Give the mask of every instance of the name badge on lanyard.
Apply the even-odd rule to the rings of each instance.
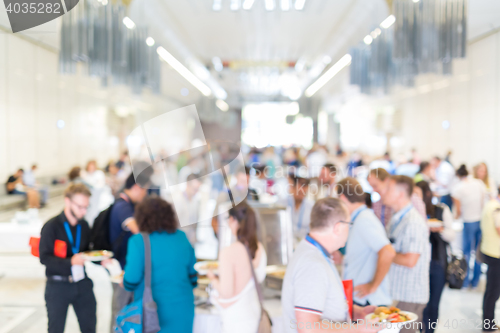
[[[65,222],[64,225],[73,254],[75,254],[79,253],[81,237],[81,224],[77,225],[76,238],[76,242],[74,242],[70,227],[68,222]]]
[[[350,317],[349,312],[349,307],[345,293],[343,284],[338,273],[338,272],[335,267],[334,267],[332,258],[328,255],[327,255],[323,249],[323,248],[318,242],[308,235],[307,234],[306,239],[306,240],[320,251],[325,258],[332,270],[334,274],[337,279],[340,286],[342,290],[342,294],[344,297],[345,302],[346,306],[346,311],[345,318],[349,318]]]

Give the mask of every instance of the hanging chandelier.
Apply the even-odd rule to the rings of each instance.
[[[126,7],[121,4],[108,4],[106,0],[82,0],[75,8],[62,17],[59,62],[59,72],[65,74],[76,74],[77,63],[84,63],[88,75],[101,78],[103,87],[118,84],[131,86],[133,93],[141,94],[143,88],[147,87],[157,94],[160,90],[160,61],[153,44],[145,42],[149,39],[146,27],[137,27],[132,20],[125,15]]]
[[[351,83],[360,86],[361,92],[369,94],[387,94],[392,86],[397,85],[412,87],[415,83],[416,76],[427,73],[446,75],[452,74],[452,59],[466,57],[467,0],[392,0],[393,24],[384,28],[384,21],[381,25],[382,29],[378,28],[364,39],[364,43],[360,43],[352,48]],[[377,29],[381,32],[373,34]]]

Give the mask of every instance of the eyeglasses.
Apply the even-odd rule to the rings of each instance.
[[[350,226],[353,225],[353,222],[341,221],[343,220],[339,221],[338,222],[338,223],[342,223],[347,224]]]
[[[85,206],[79,205],[72,200],[71,201],[73,205],[74,203],[75,207],[76,205],[78,209],[82,210],[86,210],[88,209],[90,205]]]

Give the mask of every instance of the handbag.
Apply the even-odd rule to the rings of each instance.
[[[447,266],[446,275],[446,279],[449,285],[449,289],[461,289],[464,281],[467,274],[468,264],[465,258],[460,258],[452,254],[451,260]]]
[[[251,269],[252,275],[257,292],[259,300],[261,311],[261,315],[258,326],[257,333],[272,333],[272,322],[268,313],[263,306],[263,294],[261,288],[256,276],[252,261],[252,257],[249,248],[245,245],[247,251]]]
[[[119,312],[113,330],[117,333],[128,333],[132,332],[137,333],[156,333],[161,330],[157,310],[157,306],[152,297],[151,280],[151,250],[149,234],[145,233],[141,233],[144,241],[145,251],[145,266],[144,289],[142,299],[133,302],[125,307]]]

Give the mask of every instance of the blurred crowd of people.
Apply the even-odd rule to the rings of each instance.
[[[166,161],[162,168],[139,167],[130,164],[126,154],[99,170],[95,161],[89,161],[84,169],[75,166],[69,173],[70,186],[66,192],[64,211],[44,226],[39,257],[47,267],[47,306],[49,318],[49,332],[61,332],[68,304],[78,307],[81,292],[85,292],[86,310],[76,314],[86,318],[95,310],[95,298],[88,297],[90,283],[84,270],[80,270],[81,289],[74,284],[74,266],[84,266],[80,252],[90,249],[89,229],[100,212],[109,209],[109,241],[120,270],[124,271],[123,282],[113,282],[113,324],[120,310],[142,295],[144,288],[144,244],[139,232],[150,232],[153,268],[152,291],[157,304],[162,332],[191,332],[194,318],[194,300],[192,290],[197,284],[197,274],[193,267],[197,259],[219,259],[218,273],[207,272],[213,287],[212,302],[220,309],[223,332],[255,332],[263,313],[259,287],[266,275],[267,256],[265,245],[258,237],[259,221],[250,202],[288,207],[293,231],[294,252],[284,277],[282,293],[283,318],[286,332],[314,332],[303,323],[321,323],[323,319],[339,322],[362,319],[377,306],[394,306],[418,315],[421,331],[433,332],[438,322],[440,299],[447,280],[451,244],[457,231],[456,224],[463,225],[461,253],[471,268],[464,271],[463,288],[477,288],[481,272],[481,261],[488,265],[486,288],[483,305],[483,323],[493,323],[495,304],[500,295],[500,194],[484,163],[474,166],[471,176],[465,164],[455,169],[446,158],[436,157],[424,162],[414,150],[409,160],[396,163],[388,155],[368,161],[355,154],[348,157],[339,150],[330,155],[325,147],[316,145],[309,151],[299,148],[281,148],[249,149],[243,164],[233,167],[239,153],[223,146],[201,154],[183,153],[174,161]],[[230,211],[225,226],[229,229],[233,243],[220,250],[220,212]],[[66,240],[68,251],[64,258],[54,259],[54,237]],[[347,308],[342,280],[353,280],[353,311]],[[52,296],[58,288],[66,288],[73,298],[56,299]],[[95,320],[88,325],[81,324],[82,332],[95,332]],[[495,326],[483,324],[483,330],[490,331]],[[365,332],[376,332],[376,328],[364,327]]]

